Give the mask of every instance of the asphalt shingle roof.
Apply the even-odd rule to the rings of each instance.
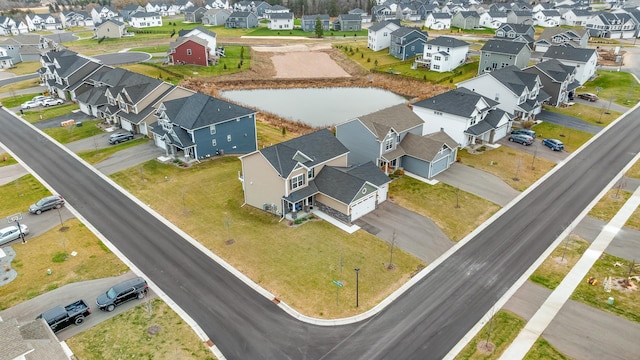
[[[574,71],[575,67],[568,65],[562,64],[559,60],[555,59],[548,59],[550,60],[543,61],[533,66],[548,75],[552,79],[556,81],[561,82],[565,81],[568,76]]]
[[[467,46],[470,46],[470,44],[464,41],[456,39],[451,37],[444,36],[440,36],[436,38],[428,41],[427,40],[426,44],[431,45],[451,47],[452,48]]]
[[[493,39],[489,39],[481,49],[483,51],[506,54],[515,55],[519,54],[522,49],[528,45],[522,42],[516,42],[505,40]]]
[[[575,48],[562,46],[552,46],[547,50],[543,56],[543,58],[551,58],[574,61],[579,62],[586,62],[595,54],[596,50],[594,49]]]
[[[166,113],[172,123],[176,124],[185,129],[192,130],[212,125],[218,123],[238,118],[255,113],[255,111],[223,100],[200,93],[196,93],[190,96],[164,102],[163,103],[166,109]]]
[[[410,133],[406,134],[401,143],[401,145],[407,155],[430,162],[436,157],[440,150],[445,145],[453,149],[458,146],[457,142],[449,136],[443,131],[433,133],[421,136]]]
[[[400,104],[370,114],[358,117],[359,120],[380,140],[384,139],[392,127],[397,133],[402,133],[418,126],[425,122],[411,110],[407,105]]]
[[[498,103],[474,92],[465,88],[458,88],[430,98],[415,103],[414,106],[430,109],[460,116],[467,117],[471,115],[477,108],[477,104],[483,99],[492,107],[496,106]]]

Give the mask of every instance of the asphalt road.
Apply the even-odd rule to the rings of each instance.
[[[0,141],[67,199],[69,203],[193,318],[229,359],[391,359],[442,358],[493,306],[496,301],[633,157],[640,149],[640,128],[633,123],[640,113],[636,110],[553,174],[546,181],[503,212],[501,217],[478,233],[475,237],[430,272],[412,288],[376,316],[355,324],[335,327],[322,327],[303,323],[287,315],[268,299],[258,294],[186,241],[163,222],[152,216],[130,198],[115,189],[112,184],[89,169],[26,124],[2,110],[0,114]]]
[[[146,61],[151,59],[151,55],[147,53],[139,52],[125,52],[121,53],[117,53],[98,55],[93,56],[93,58],[100,60],[106,65],[118,65],[134,63]]]

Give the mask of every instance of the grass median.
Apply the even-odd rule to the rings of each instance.
[[[499,359],[502,354],[516,337],[526,323],[523,319],[508,311],[501,310],[496,313],[489,319],[481,330],[454,359],[459,360],[494,359]]]
[[[426,264],[396,248],[393,253],[394,270],[388,270],[386,266],[390,259],[391,245],[362,230],[350,235],[324,221],[312,220],[297,226],[289,226],[278,218],[243,204],[242,186],[238,178],[240,163],[236,157],[225,157],[202,162],[187,169],[152,161],[113,175],[113,179],[129,191],[225,260],[286,303],[306,315],[323,318],[334,318],[354,315],[375,305],[404,283]],[[355,308],[355,267],[359,267],[359,308]],[[339,290],[336,302],[336,286],[331,280],[341,280],[345,286]]]

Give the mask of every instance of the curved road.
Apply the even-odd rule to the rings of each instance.
[[[163,222],[152,216],[131,199],[115,189],[114,185],[86,167],[64,150],[3,109],[0,113],[0,141],[67,200],[81,214],[184,310],[193,318],[229,359],[441,359],[493,306],[521,275],[634,156],[640,149],[640,129],[633,121],[640,113],[637,109],[610,129],[536,188],[522,196],[520,201],[502,211],[501,215],[379,314],[359,323],[334,327],[324,327],[303,323],[291,317],[269,300],[258,294],[186,241]]]

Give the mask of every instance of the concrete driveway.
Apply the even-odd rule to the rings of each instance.
[[[536,117],[540,120],[559,125],[570,128],[587,132],[592,134],[596,134],[603,129],[603,127],[592,124],[575,117],[543,110],[542,110],[540,114]]]
[[[395,233],[395,246],[415,256],[428,264],[436,259],[455,244],[440,230],[434,222],[429,219],[387,200],[383,203],[374,211],[353,222],[364,230],[392,244]]]
[[[73,283],[69,284],[43,294],[0,312],[0,317],[4,320],[15,319],[20,323],[31,321],[43,312],[59,305],[63,306],[83,298],[89,305],[93,313],[86,318],[84,323],[79,326],[72,325],[61,331],[56,334],[59,340],[63,341],[108,319],[132,308],[138,305],[143,301],[149,301],[157,296],[151,290],[143,300],[133,300],[119,306],[112,312],[107,312],[99,310],[96,306],[95,299],[102,293],[116,284],[136,276],[133,272],[128,272],[120,276]],[[25,246],[31,246],[30,242]]]
[[[518,191],[512,188],[496,176],[455,162],[449,169],[435,176],[435,179],[444,183],[473,194],[502,206],[506,205],[517,196],[520,195]]]

